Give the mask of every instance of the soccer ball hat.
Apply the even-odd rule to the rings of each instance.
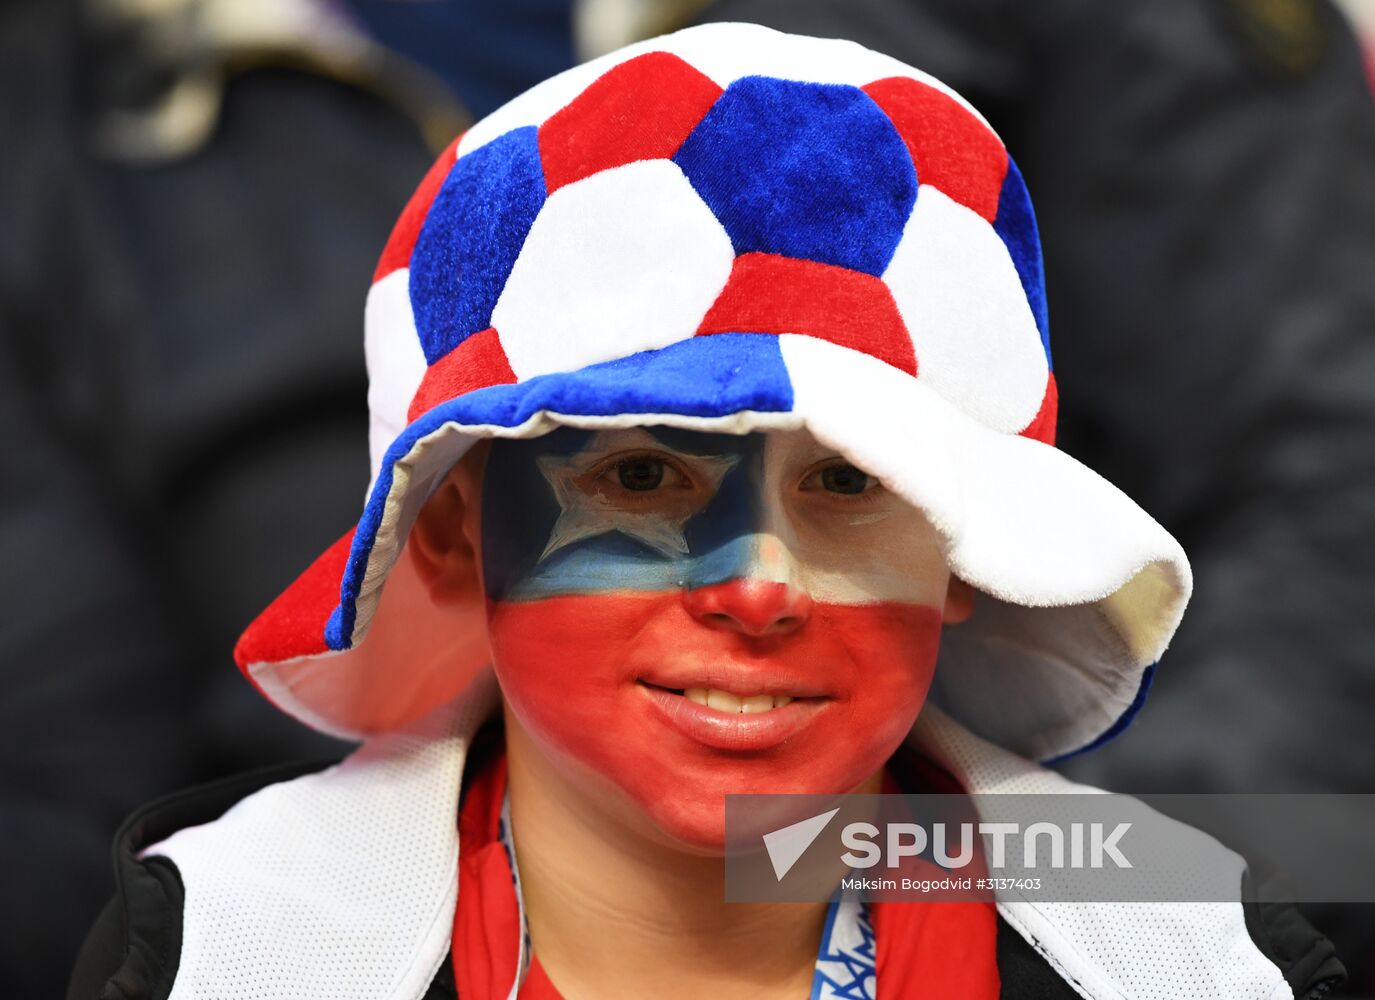
[[[1155,663],[1178,625],[1192,582],[1181,546],[1122,492],[1053,446],[1056,412],[1038,235],[1023,177],[986,121],[950,88],[916,69],[847,41],[791,36],[753,25],[714,23],[633,45],[549,79],[477,123],[448,149],[422,181],[384,249],[366,306],[372,481],[361,519],[250,626],[235,649],[240,668],[276,705],[319,730],[356,738],[400,727],[477,684],[490,669],[480,608],[467,623],[435,610],[403,549],[416,514],[460,457],[480,438],[528,438],[556,429],[661,425],[731,434],[804,427],[922,511],[940,535],[951,571],[980,591],[970,621],[945,631],[931,699],[974,732],[1030,758],[1050,759],[1093,746],[1121,730],[1142,701]]]

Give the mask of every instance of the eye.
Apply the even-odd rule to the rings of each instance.
[[[615,468],[620,485],[627,490],[642,492],[655,490],[663,483],[665,475],[665,465],[662,460],[648,456],[639,456],[616,463]]]
[[[868,502],[877,500],[884,491],[882,484],[876,477],[837,456],[815,464],[803,477],[797,489],[814,496],[818,500],[828,497],[835,503],[846,505],[856,502]]]
[[[873,479],[868,474],[850,464],[838,464],[825,467],[820,472],[821,487],[828,492],[851,495],[864,493]]]
[[[660,454],[648,452],[624,454],[608,459],[591,472],[587,480],[588,488],[599,488],[606,491],[608,496],[617,496],[626,501],[633,499],[648,500],[693,489],[693,480],[679,468],[675,461]]]

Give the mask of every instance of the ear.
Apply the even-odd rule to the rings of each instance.
[[[952,575],[949,580],[942,616],[942,623],[948,625],[961,623],[972,617],[975,591],[968,583]]]
[[[470,453],[449,474],[421,510],[411,531],[407,548],[417,574],[437,606],[482,604],[480,551],[477,513],[480,494],[480,474],[474,473],[482,456]]]

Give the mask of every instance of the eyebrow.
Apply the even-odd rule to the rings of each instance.
[[[608,454],[617,450],[629,450],[639,447],[654,447],[685,459],[739,457],[751,447],[746,441],[747,435],[735,435],[706,433],[656,425],[597,431],[576,454]]]
[[[741,459],[752,452],[762,455],[770,439],[769,435],[756,432],[741,435],[721,432],[705,432],[661,425],[639,425],[588,431],[579,446],[570,451],[559,449],[555,452],[571,463],[580,465],[596,461],[618,451],[632,451],[638,448],[661,450],[685,460],[707,460],[723,458]],[[789,451],[789,461],[808,465],[829,459],[837,459],[853,464],[853,460],[836,449],[814,439],[801,451]]]

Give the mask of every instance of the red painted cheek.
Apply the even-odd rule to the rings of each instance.
[[[819,605],[810,627],[841,639],[847,658],[855,665],[847,698],[837,706],[842,710],[830,728],[838,743],[851,742],[856,747],[852,754],[837,753],[838,760],[853,764],[853,769],[836,775],[834,789],[853,787],[884,763],[909,732],[926,699],[933,676],[939,645],[941,618],[939,609],[916,605],[887,603],[865,606]]]
[[[816,605],[806,626],[782,638],[762,640],[728,629],[708,628],[686,613],[679,592],[567,596],[522,603],[495,603],[489,606],[489,629],[497,674],[513,711],[545,753],[554,758],[565,755],[611,780],[671,838],[703,849],[721,847],[725,793],[832,793],[852,788],[882,766],[908,732],[924,702],[934,670],[940,627],[938,609],[896,603],[866,606]],[[665,722],[636,678],[666,658],[701,666],[723,661],[759,673],[760,679],[785,675],[825,689],[829,697],[803,727],[780,744],[756,751],[728,751],[705,745]]]
[[[633,690],[634,677],[627,665],[644,643],[639,638],[649,622],[662,614],[663,605],[673,603],[673,595],[657,592],[588,596],[567,596],[528,602],[489,602],[488,627],[495,667],[505,698],[544,750],[570,754],[589,764],[592,751],[601,747],[600,756],[609,756],[608,730],[635,732],[624,712],[627,696],[638,693]]]

